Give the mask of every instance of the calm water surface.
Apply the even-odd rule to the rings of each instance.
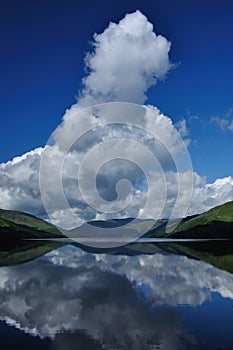
[[[32,261],[13,266],[4,266],[0,268],[0,349],[51,349],[63,350],[76,349],[80,350],[109,349],[143,350],[150,349],[176,350],[180,349],[215,350],[233,350],[233,275],[204,262],[181,255],[171,254],[165,248],[164,253],[148,254],[135,250],[129,255],[124,251],[116,253],[87,253],[77,246],[66,245]]]

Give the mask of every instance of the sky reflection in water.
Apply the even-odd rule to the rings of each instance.
[[[87,340],[88,346],[82,345],[84,349],[163,349],[203,349],[218,349],[229,349],[233,342],[230,327],[233,321],[232,303],[233,295],[233,275],[215,268],[203,262],[191,259],[184,256],[155,254],[130,256],[87,253],[76,247],[70,245],[56,250],[38,259],[25,264],[0,268],[0,319],[30,335],[35,335],[41,338],[50,337],[52,349],[73,349]]]

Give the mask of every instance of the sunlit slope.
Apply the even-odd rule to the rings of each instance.
[[[62,237],[61,232],[53,225],[41,219],[29,214],[17,211],[5,210],[0,209],[0,233],[4,234],[4,238],[30,238],[58,237]]]
[[[181,222],[179,226],[169,236],[176,237],[205,237],[203,236],[214,238],[233,238],[233,201],[231,201],[219,206],[215,207],[204,213],[191,218]]]

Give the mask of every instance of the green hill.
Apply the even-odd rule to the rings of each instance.
[[[129,223],[128,227],[134,231],[143,231],[147,227],[154,226],[143,236],[158,237],[163,237],[168,236],[172,238],[229,238],[233,239],[233,201],[229,202],[211,209],[203,214],[185,218],[173,232],[168,235],[165,232],[166,220],[161,220],[155,224],[151,220],[133,221],[133,225]],[[0,209],[0,237],[7,239],[36,238],[60,238],[64,236],[56,227],[48,222],[29,214],[17,211],[5,210]],[[93,225],[98,227],[101,226],[111,227],[120,224],[116,219],[108,222],[94,222]],[[124,231],[124,226],[119,225],[120,230]],[[130,219],[125,219],[124,222]]]
[[[5,239],[10,239],[33,238],[48,238],[63,237],[62,233],[53,225],[47,222],[32,215],[25,213],[17,211],[5,210],[0,209],[0,235]]]
[[[231,201],[219,206],[213,208],[206,212],[196,216],[189,219],[187,218],[182,222],[179,225],[169,236],[176,238],[181,238],[179,237],[188,238],[233,238],[233,201]]]
[[[202,225],[206,225],[215,222],[213,221],[226,222],[228,223],[233,222],[233,201],[231,201],[219,206],[213,208],[206,212],[188,220],[180,224],[176,230],[177,231],[185,231],[190,229],[196,226]]]

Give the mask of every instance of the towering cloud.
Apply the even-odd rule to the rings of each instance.
[[[50,189],[50,199],[51,217],[56,224],[62,225],[64,221],[71,222],[69,217],[59,205],[59,198],[54,179],[49,172],[61,160],[68,145],[73,139],[74,145],[67,155],[63,171],[63,182],[67,199],[77,219],[75,225],[94,218],[108,219],[108,214],[97,213],[84,200],[77,189],[77,168],[85,154],[94,147],[114,138],[115,142],[111,144],[112,150],[117,148],[122,156],[127,151],[132,154],[137,153],[141,162],[146,164],[150,172],[150,179],[156,179],[151,190],[153,195],[150,204],[151,210],[144,211],[143,216],[148,217],[154,216],[154,211],[159,213],[163,200],[161,192],[163,181],[162,176],[158,177],[157,170],[152,171],[150,161],[139,152],[135,146],[127,147],[118,140],[123,137],[142,144],[152,151],[157,145],[149,134],[128,125],[121,128],[114,125],[102,127],[98,109],[91,114],[78,114],[82,109],[99,103],[122,101],[142,104],[146,99],[146,91],[160,79],[164,78],[172,66],[169,59],[170,42],[162,36],[154,33],[152,25],[139,10],[131,14],[127,14],[118,24],[110,23],[108,27],[102,34],[94,34],[93,51],[86,56],[85,62],[87,74],[83,79],[83,86],[76,104],[71,107],[64,115],[63,122],[53,134],[53,146],[49,145],[51,152],[51,161],[48,167],[47,183]],[[46,218],[46,213],[42,204],[39,187],[39,169],[41,157],[45,152],[45,148],[39,148],[14,159],[4,164],[0,164],[0,208],[23,210]],[[171,172],[171,162],[168,156],[169,151],[174,155],[184,150],[184,146],[178,137],[171,119],[160,113],[158,109],[151,106],[147,106],[145,115],[137,116],[133,113],[127,117],[131,122],[138,124],[144,129],[154,130],[164,145],[157,147],[156,155],[164,171],[167,184],[167,210],[160,214],[165,216],[170,214],[175,201],[177,182],[177,173]],[[133,184],[134,195],[132,205],[117,213],[112,213],[113,217],[135,217],[141,211],[141,206],[145,201],[146,186],[141,171],[138,167],[126,162],[115,162],[106,167],[102,167],[97,178],[99,194],[107,201],[114,202],[116,195],[116,185],[122,177]],[[192,175],[194,182],[193,196],[190,205],[189,214],[203,211],[229,200],[233,200],[233,179],[230,177],[218,180],[213,184],[206,184],[206,180],[189,169],[180,175],[182,182],[180,208],[187,202],[187,195]],[[75,133],[83,129],[91,130],[75,144]],[[183,136],[188,136],[186,125],[184,120],[177,126]],[[88,169],[90,175],[99,158],[93,156]],[[123,204],[128,201],[131,194],[123,192],[119,199]],[[83,187],[88,190],[90,177],[85,175],[83,179]],[[119,121],[122,116],[120,109],[119,114],[112,117],[113,122]],[[112,154],[110,148],[104,154]]]
[[[168,54],[171,46],[170,42],[164,37],[153,32],[153,26],[139,10],[135,12],[127,15],[117,24],[111,22],[108,27],[103,33],[94,35],[94,51],[88,54],[85,61],[87,70],[90,72],[83,80],[83,90],[80,97],[79,103],[83,106],[91,105],[99,102],[118,101],[124,101],[142,104],[146,98],[145,93],[149,87],[155,84],[159,78],[162,80],[171,67]]]

